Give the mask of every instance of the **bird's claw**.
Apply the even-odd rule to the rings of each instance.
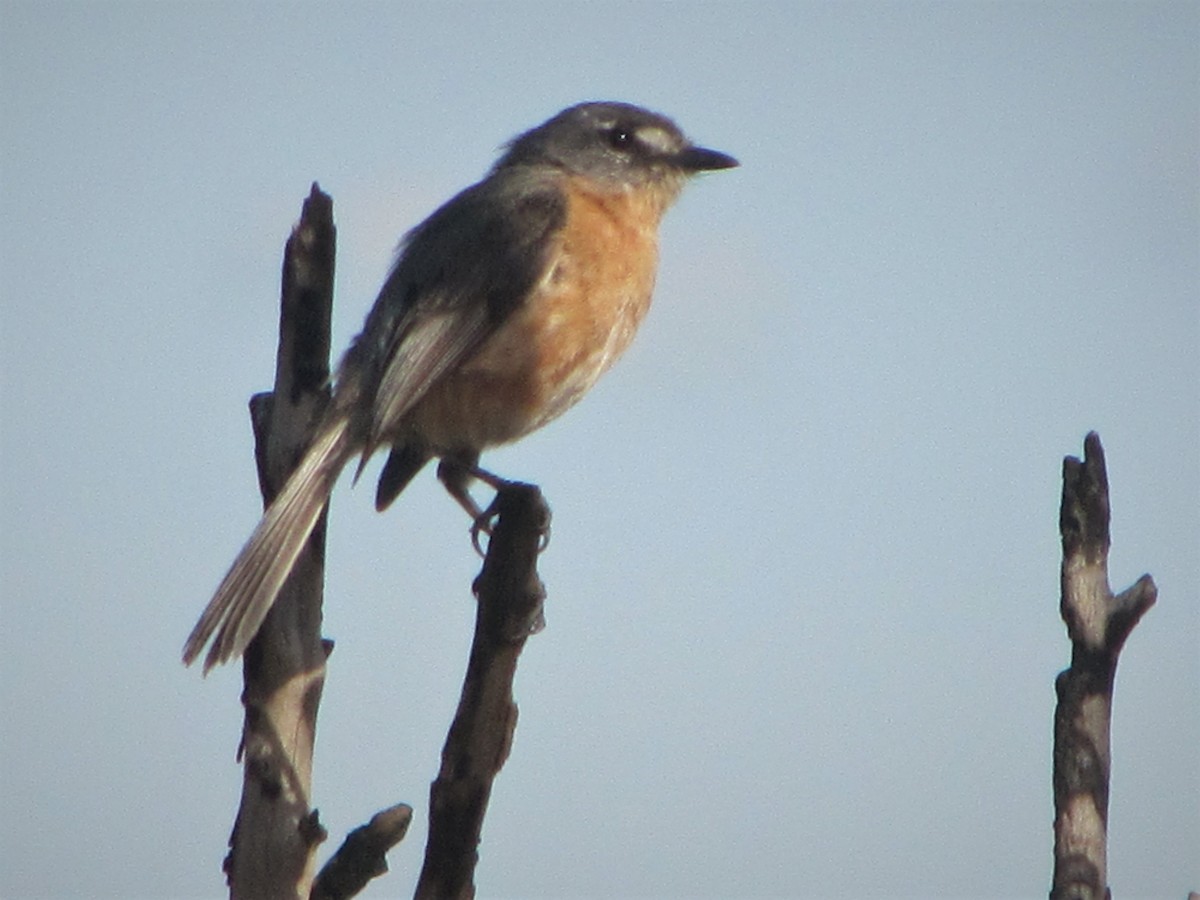
[[[499,494],[487,508],[474,517],[470,531],[472,544],[477,554],[482,558],[486,556],[486,550],[481,544],[481,534],[486,535],[490,542],[495,523],[499,515]],[[540,554],[548,548],[550,540],[550,526],[548,520],[541,532],[536,553]]]
[[[498,517],[495,500],[489,507],[474,518],[470,531],[472,544],[476,552],[481,558],[486,556],[486,550],[481,546],[480,535],[485,534],[490,541],[492,535],[494,520]]]

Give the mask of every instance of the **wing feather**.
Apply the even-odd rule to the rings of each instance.
[[[499,172],[457,195],[406,237],[398,260],[361,332],[342,364],[338,381],[354,385],[352,415],[360,416],[369,406],[369,418],[358,419],[365,446],[358,472],[377,447],[402,434],[405,415],[444,374],[461,364],[507,319],[545,275],[566,217],[566,201],[557,176],[520,167]]]

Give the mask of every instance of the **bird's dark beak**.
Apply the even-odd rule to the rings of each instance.
[[[688,146],[679,152],[676,157],[676,161],[680,168],[688,172],[694,172],[725,169],[739,166],[738,161],[733,157],[718,151],[696,146]]]

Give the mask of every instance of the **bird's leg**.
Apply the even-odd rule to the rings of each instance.
[[[484,555],[480,542],[480,533],[491,536],[493,520],[497,514],[495,499],[486,510],[481,508],[469,492],[469,485],[473,479],[481,480],[498,491],[504,487],[508,482],[478,466],[478,454],[468,457],[444,457],[438,465],[437,476],[450,494],[468,514],[472,518],[471,536],[473,545],[480,556]]]
[[[461,456],[446,456],[440,461],[437,472],[438,478],[450,494],[471,517],[473,522],[471,532],[473,546],[481,557],[485,554],[480,544],[480,534],[491,535],[494,521],[498,513],[498,496],[485,510],[481,508],[469,492],[469,484],[474,479],[479,480],[496,490],[497,494],[505,488],[519,483],[496,475],[478,466],[478,454],[469,457]],[[549,539],[548,526],[539,551],[545,549]]]
[[[469,485],[472,479],[478,477],[477,456],[473,461],[452,457],[444,457],[438,465],[437,476],[448,492],[473,520],[477,521],[485,514],[469,492]]]

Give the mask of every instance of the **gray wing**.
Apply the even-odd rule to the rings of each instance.
[[[566,200],[553,173],[524,169],[500,170],[450,200],[406,237],[396,264],[340,368],[335,403],[344,404],[364,440],[363,464],[386,437],[398,429],[404,416],[440,376],[467,358],[521,303],[542,277],[550,262],[556,238],[566,219]]]

